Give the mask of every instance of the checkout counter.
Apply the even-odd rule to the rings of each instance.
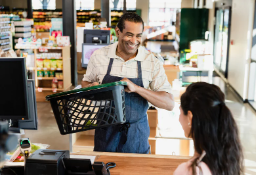
[[[72,154],[81,155],[87,155],[96,156],[95,161],[107,163],[108,162],[114,162],[116,163],[116,167],[111,169],[110,170],[111,175],[164,175],[168,175],[173,174],[173,173],[178,166],[180,164],[187,161],[191,157],[181,156],[170,156],[164,155],[142,154],[119,153],[96,152],[80,151],[82,152],[74,153]]]

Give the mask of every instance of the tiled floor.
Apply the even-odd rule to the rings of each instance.
[[[245,163],[246,169],[245,171],[247,175],[256,175],[256,114],[254,110],[247,104],[242,103],[240,99],[234,94],[230,88],[226,87],[222,80],[218,77],[214,79],[214,83],[220,86],[226,95],[226,102],[228,106],[232,112],[237,122],[239,128],[240,136],[244,151],[245,159]],[[49,144],[51,149],[69,149],[69,135],[60,135],[58,128],[49,103],[37,103],[38,115],[38,130],[32,131],[26,130],[24,137],[29,137],[32,142],[36,143],[40,143]],[[170,150],[171,146],[174,145],[171,139],[161,139],[157,144],[157,149],[162,151],[158,151],[159,154],[174,154]],[[172,125],[173,126],[177,124],[177,128],[179,128],[178,118],[177,116],[171,119]],[[182,129],[178,129],[174,132],[178,135],[176,136],[182,137],[183,133]],[[161,117],[159,123],[165,123]],[[163,145],[166,145],[167,149],[162,149]],[[172,132],[172,130],[169,131]]]

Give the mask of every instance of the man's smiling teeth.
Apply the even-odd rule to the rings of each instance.
[[[127,44],[131,47],[135,47],[136,45]]]

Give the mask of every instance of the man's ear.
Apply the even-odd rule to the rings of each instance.
[[[187,115],[188,123],[190,123],[191,126],[192,124],[193,113],[189,110]]]
[[[117,26],[115,29],[116,35],[118,38],[120,30]]]

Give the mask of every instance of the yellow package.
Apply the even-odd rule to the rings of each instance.
[[[51,64],[50,60],[46,59],[44,61],[44,68],[50,69],[51,68]]]
[[[63,73],[59,73],[59,78],[63,78]]]
[[[58,68],[62,69],[63,67],[63,60],[57,60],[57,68]]]
[[[56,69],[57,67],[57,63],[55,59],[51,59],[51,68],[52,68]]]
[[[43,59],[37,59],[36,64],[37,64],[37,68],[43,68]]]

